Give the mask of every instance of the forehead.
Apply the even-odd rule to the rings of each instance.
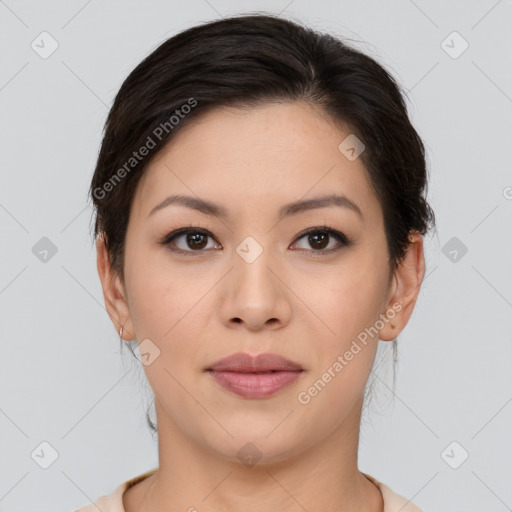
[[[181,193],[224,203],[229,211],[232,206],[236,215],[242,210],[251,208],[256,216],[259,207],[278,208],[283,204],[326,194],[338,193],[347,196],[361,208],[370,222],[380,215],[380,206],[369,181],[368,175],[361,158],[350,161],[337,147],[351,132],[337,125],[320,109],[304,103],[280,103],[251,108],[218,108],[201,115],[179,130],[148,167],[138,186],[134,207],[144,217],[159,202],[170,194]]]

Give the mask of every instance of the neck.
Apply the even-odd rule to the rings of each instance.
[[[158,510],[162,512],[189,511],[213,512],[220,510],[231,512],[239,511],[252,512],[270,511],[295,512],[299,510],[321,510],[325,512],[354,512],[362,510],[373,512],[383,512],[382,496],[379,489],[357,469],[357,456],[361,403],[358,403],[340,426],[320,443],[315,444],[291,455],[270,459],[263,457],[254,465],[246,465],[236,458],[229,460],[206,448],[184,434],[168,417],[161,413],[157,403],[157,416],[159,432],[159,470],[153,475],[130,489],[123,498],[126,512]]]

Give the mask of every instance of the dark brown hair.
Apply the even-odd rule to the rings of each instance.
[[[100,151],[89,191],[96,213],[93,237],[104,234],[113,270],[124,279],[123,267],[125,238],[132,202],[137,185],[147,165],[179,129],[209,110],[223,106],[257,107],[266,103],[304,101],[321,108],[331,120],[349,128],[366,147],[360,156],[382,206],[391,270],[396,267],[407,251],[411,230],[425,234],[435,223],[434,214],[426,201],[427,173],[424,145],[410,122],[401,90],[391,75],[373,59],[340,39],[274,15],[251,14],[226,18],[190,28],[164,41],[133,70],[122,84],[107,118]]]

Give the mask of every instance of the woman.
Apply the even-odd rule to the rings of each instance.
[[[103,512],[190,511],[419,511],[417,507],[376,479],[358,470],[357,457],[361,414],[379,339],[394,343],[411,316],[425,272],[423,237],[434,223],[434,214],[426,201],[427,173],[423,143],[410,123],[402,95],[395,81],[377,62],[338,39],[275,16],[249,15],[223,19],[188,29],[164,42],[135,68],[122,85],[110,112],[90,191],[96,212],[98,268],[108,313],[123,341],[137,340],[138,356],[154,393],[158,433],[159,467],[124,483],[95,503]],[[93,504],[80,511],[98,510]]]

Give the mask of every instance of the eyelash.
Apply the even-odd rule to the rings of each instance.
[[[309,235],[321,233],[327,234],[331,237],[333,237],[341,244],[334,248],[317,250],[311,249],[311,257],[317,257],[334,253],[345,247],[351,246],[352,242],[346,235],[325,224],[324,225],[306,230],[297,236],[294,243]],[[182,235],[191,234],[199,234],[214,239],[213,235],[208,231],[199,227],[188,226],[190,227],[180,229],[173,231],[164,237],[159,243],[167,247],[172,251],[176,253],[194,257],[206,252],[205,250],[191,250],[187,251],[170,247],[171,243],[175,239]],[[303,251],[308,249],[298,249]]]

